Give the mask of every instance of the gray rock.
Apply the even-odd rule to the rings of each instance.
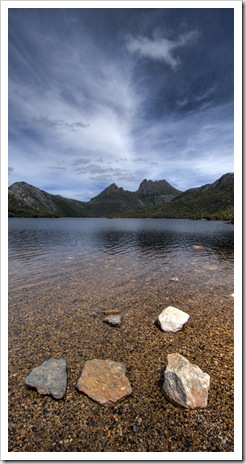
[[[163,310],[158,317],[157,316],[156,322],[163,331],[168,332],[172,332],[174,333],[181,329],[186,322],[187,322],[190,316],[186,313],[182,311],[177,308],[170,306],[169,306]]]
[[[103,322],[107,323],[112,326],[116,327],[120,327],[121,325],[121,316],[117,314],[113,314],[115,315],[111,315],[103,319]]]
[[[125,376],[126,368],[124,364],[107,359],[106,360],[94,359],[85,362],[82,373],[78,381],[77,386],[78,390],[84,393],[92,399],[102,405],[110,405],[132,393],[132,389],[128,378]]]
[[[50,358],[41,365],[33,369],[26,379],[26,383],[28,386],[35,387],[40,394],[47,395],[51,395],[57,399],[61,399],[65,394],[67,384],[66,361],[65,359],[60,359]]]
[[[174,353],[167,356],[167,365],[164,374],[163,390],[165,394],[171,401],[187,408],[203,408],[207,406],[208,394],[210,383],[210,376],[202,371],[197,365],[191,363],[185,358],[179,354]]]

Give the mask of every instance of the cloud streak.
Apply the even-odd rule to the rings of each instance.
[[[45,128],[58,130],[61,129],[61,130],[65,129],[74,131],[82,128],[85,129],[89,127],[89,124],[86,124],[79,121],[77,122],[67,122],[61,119],[53,120],[48,118],[47,114],[46,116],[35,116],[32,118],[32,122],[36,125],[45,127]]]

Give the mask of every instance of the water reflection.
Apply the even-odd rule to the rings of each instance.
[[[180,276],[180,286],[205,287],[210,290],[230,286],[233,278],[233,226],[220,222],[215,222],[180,220],[131,220],[83,219],[10,219],[9,224],[9,291],[33,287],[33,296],[40,291],[48,293],[68,285],[82,285],[89,300],[105,295],[109,290],[117,299],[117,295],[131,291],[131,287],[137,285],[145,292],[147,287],[159,284],[159,288],[173,276]],[[216,279],[213,278],[216,269]],[[198,245],[202,248],[193,248]]]
[[[93,256],[101,253],[111,255],[123,255],[136,257],[138,253],[154,258],[180,254],[198,254],[192,246],[197,245],[203,246],[202,255],[216,254],[220,259],[233,259],[233,226],[219,221],[159,220],[143,220],[71,219],[59,220],[53,219],[30,219],[26,220],[20,219],[10,219],[9,224],[9,260],[26,261],[38,260],[55,261],[68,254],[76,259],[80,259],[86,256]]]
[[[148,222],[147,227],[137,228],[132,231],[132,228],[120,230],[108,229],[93,230],[93,242],[97,245],[100,250],[110,254],[137,252],[156,257],[174,253],[176,255],[177,251],[195,253],[194,245],[200,245],[203,249],[203,254],[217,253],[220,258],[233,259],[233,228],[227,224],[215,222],[211,222],[202,229],[200,221],[186,221],[184,226],[183,221],[173,220],[165,220],[164,224],[158,224],[159,221],[153,220],[151,224]],[[153,227],[157,224],[156,228]]]

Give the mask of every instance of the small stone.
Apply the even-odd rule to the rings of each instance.
[[[159,315],[156,320],[156,322],[163,331],[168,332],[172,332],[174,333],[181,329],[183,326],[188,320],[190,316],[186,313],[182,311],[177,308],[170,306],[169,306],[163,310]]]
[[[196,249],[204,249],[204,246],[200,245],[193,245],[193,248]]]
[[[45,395],[51,395],[57,399],[61,399],[65,394],[67,384],[66,361],[65,359],[60,359],[50,358],[41,365],[33,369],[26,379],[26,383],[28,386],[35,387],[40,394]]]
[[[173,277],[168,280],[171,282],[178,282],[179,280],[179,278],[177,277]]]
[[[121,326],[121,316],[117,314],[118,315],[111,315],[103,319],[103,322],[108,323],[110,326],[119,327]]]
[[[163,389],[166,395],[171,401],[187,408],[203,408],[207,406],[208,394],[210,382],[210,376],[202,371],[197,365],[191,363],[185,358],[179,354],[174,353],[167,356],[167,366],[164,373],[164,378]]]
[[[125,376],[126,368],[124,364],[107,359],[106,360],[95,359],[85,362],[83,370],[77,384],[77,388],[99,404],[107,406],[112,404],[124,398],[132,393],[132,389],[128,378]]]

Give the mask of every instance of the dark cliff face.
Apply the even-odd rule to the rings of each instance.
[[[144,179],[141,183],[138,190],[137,191],[138,194],[145,195],[158,195],[156,194],[163,195],[176,195],[180,193],[182,193],[181,192],[173,187],[165,180],[154,181],[150,180]]]
[[[45,209],[50,209],[54,211],[56,210],[56,206],[52,200],[52,196],[45,192],[31,185],[24,182],[17,182],[12,185],[9,189],[10,196],[14,199],[18,200],[28,207],[32,208],[36,208],[40,210]]]

